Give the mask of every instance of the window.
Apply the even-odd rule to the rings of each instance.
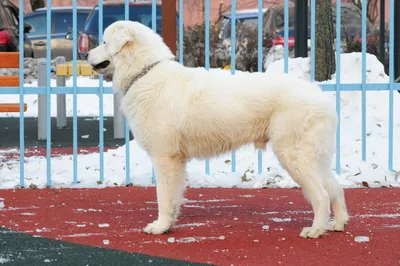
[[[71,12],[59,12],[55,14],[52,16],[54,20],[55,28],[55,33],[66,33],[70,31],[72,31],[73,23],[73,18],[72,9]],[[88,13],[79,13],[78,11],[77,16],[77,31],[79,31],[83,29],[85,24]]]
[[[5,12],[7,19],[10,24],[10,26],[15,27],[17,28],[19,24],[18,17],[19,16],[15,14],[15,10],[14,10],[10,7],[6,6],[4,10],[5,10]]]
[[[252,30],[257,28],[258,22],[258,18],[256,17],[250,17],[246,18],[242,18],[236,19],[236,27],[235,32],[236,30],[236,37],[239,33],[238,29],[241,25],[241,29],[243,30],[247,29]],[[223,40],[226,39],[231,38],[231,17],[225,17],[222,23],[221,30],[221,36],[220,36]]]
[[[46,35],[47,33],[47,27],[46,13],[42,13],[37,15],[36,15],[25,18],[24,22],[26,22],[33,26],[32,27],[31,31],[28,33],[27,34],[28,37],[42,35]]]
[[[0,28],[6,26],[3,24],[5,24],[3,20],[3,10],[4,10],[2,6],[0,4]]]
[[[129,6],[129,19],[132,21],[136,21],[141,23],[151,28],[152,24],[152,9],[151,5],[146,5],[142,6]],[[125,11],[124,6],[104,6],[103,13],[103,30],[116,21],[125,19]],[[98,8],[92,13],[92,14],[86,26],[86,31],[97,32],[98,30]],[[156,23],[157,33],[161,34],[161,8],[157,6],[156,13]]]

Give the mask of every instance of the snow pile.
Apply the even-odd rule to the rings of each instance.
[[[361,156],[362,151],[361,133],[362,109],[361,92],[341,92],[341,174],[338,178],[339,182],[346,187],[372,186],[400,186],[397,180],[398,173],[388,171],[388,160],[389,92],[367,92],[367,161],[362,163]],[[231,172],[231,154],[226,154],[210,161],[210,175],[205,175],[205,165],[204,161],[193,160],[188,163],[188,185],[192,187],[239,187],[244,188],[279,187],[288,188],[298,186],[282,168],[269,147],[263,155],[263,171],[262,175],[257,175],[257,154],[252,145],[242,148],[236,152],[237,165],[235,174]],[[78,155],[78,184],[73,186],[73,163],[72,156],[64,156],[52,158],[52,186],[57,187],[97,187],[125,185],[125,148],[121,147],[104,153],[105,166],[104,171],[105,180],[104,184],[98,184],[99,176],[99,154]],[[152,165],[149,157],[133,140],[130,144],[131,158],[131,183],[135,185],[146,186],[152,185]],[[25,159],[25,181],[27,186],[34,184],[39,187],[45,187],[46,177],[46,159],[41,157],[30,157]],[[361,83],[361,53],[342,54],[341,77],[341,83]],[[9,161],[0,170],[0,188],[13,188],[19,184],[19,161]],[[400,149],[396,149],[400,143],[400,95],[396,92],[394,96],[394,169],[400,170]],[[373,56],[367,55],[367,82],[377,83],[388,82],[388,76],[384,73],[382,64]],[[300,78],[309,79],[309,58],[289,59],[289,71]],[[283,72],[283,60],[279,60],[270,64],[267,73]],[[81,108],[81,113],[98,112],[98,106],[86,105]],[[335,92],[325,92],[332,96],[332,104],[336,99]],[[324,83],[336,83],[334,77]],[[89,79],[80,79],[78,83],[86,83]],[[230,73],[223,70],[212,70],[221,72]],[[86,94],[84,97],[98,97]]]
[[[344,54],[341,54],[340,71],[341,84],[352,84],[356,83],[358,84],[362,82],[362,53],[348,53]],[[366,79],[367,83],[389,83],[389,77],[385,74],[384,67],[374,55],[370,54],[366,54]],[[311,76],[311,61],[310,56],[306,58],[289,58],[288,65],[288,73],[302,79],[310,80]],[[270,63],[265,73],[282,73],[284,70],[284,58]],[[321,83],[332,84],[336,84],[336,72],[330,80]],[[280,49],[276,52],[279,53]],[[369,97],[370,93],[366,96]]]

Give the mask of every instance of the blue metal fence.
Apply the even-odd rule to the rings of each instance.
[[[47,186],[51,187],[51,130],[50,95],[55,94],[73,94],[73,173],[72,180],[74,184],[78,184],[78,167],[77,108],[77,94],[99,94],[99,144],[100,150],[99,163],[100,167],[99,176],[99,181],[104,182],[104,136],[103,127],[104,119],[103,106],[103,94],[112,94],[112,87],[103,87],[103,78],[100,74],[98,87],[77,87],[77,39],[73,39],[73,87],[51,87],[51,67],[50,63],[51,53],[51,46],[47,45],[47,61],[46,65],[47,83],[45,87],[24,87],[24,63],[23,34],[19,35],[20,50],[20,87],[1,88],[0,94],[19,94],[20,106],[20,116],[19,120],[20,130],[20,186],[24,188],[24,152],[25,148],[24,137],[24,113],[23,109],[24,95],[29,94],[42,94],[46,95],[47,110],[46,115],[46,126],[47,138],[46,142],[47,176]],[[366,40],[367,0],[362,0],[362,84],[342,84],[339,70],[336,74],[336,84],[321,84],[323,91],[336,91],[336,103],[337,113],[340,121],[340,91],[362,91],[362,160],[366,160],[367,143],[366,138],[366,103],[367,91],[389,91],[389,121],[388,148],[389,152],[388,161],[388,169],[393,171],[393,119],[394,115],[393,100],[393,92],[400,89],[400,84],[395,84],[394,79],[394,25],[394,0],[390,0],[390,30],[389,45],[390,49],[389,58],[390,79],[389,83],[366,83]],[[205,0],[205,69],[210,69],[210,42],[210,0]],[[284,0],[284,73],[289,71],[288,31],[289,27],[289,0]],[[311,0],[311,79],[315,80],[315,10],[316,0]],[[236,20],[236,0],[231,0],[231,16],[231,66],[235,66]],[[258,71],[262,71],[262,30],[263,0],[258,0]],[[178,0],[179,62],[183,64],[183,0]],[[126,184],[130,184],[130,159],[129,128],[125,119],[126,167]],[[341,51],[341,12],[336,13],[336,51]],[[52,0],[47,0],[47,43],[51,43],[51,14]],[[98,0],[99,10],[99,42],[102,42],[103,26],[103,0]],[[336,168],[338,175],[340,172],[340,122],[337,133],[336,162]],[[24,0],[19,0],[19,7],[19,31],[23,33]],[[77,36],[77,0],[73,0],[73,36]],[[152,29],[156,31],[156,0],[152,0]],[[258,151],[258,173],[262,174],[262,152]],[[232,151],[232,171],[236,172],[236,152]],[[129,0],[125,0],[125,19],[129,20]],[[205,173],[210,174],[210,163],[207,159],[205,163]],[[336,67],[340,69],[340,56],[336,56]],[[341,1],[337,1],[337,10],[341,11]],[[231,72],[235,75],[235,67],[231,67]],[[155,182],[154,168],[151,175]]]

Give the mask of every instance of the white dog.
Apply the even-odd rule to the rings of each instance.
[[[207,71],[203,68],[187,68],[174,60],[174,56],[158,34],[140,23],[128,21],[117,21],[104,30],[104,42],[89,52],[88,61],[97,72],[104,74],[113,72],[113,89],[120,91],[122,108],[137,142],[150,156],[154,165],[157,181],[158,219],[147,225],[144,231],[151,234],[161,234],[170,231],[178,217],[184,194],[185,186],[186,162],[192,158],[210,158],[251,143],[257,148],[265,149],[267,142],[271,142],[274,153],[295,182],[299,184],[312,205],[314,216],[312,227],[303,228],[299,236],[314,238],[322,236],[326,230],[343,231],[349,219],[345,203],[343,190],[336,180],[331,168],[332,159],[335,149],[335,134],[338,121],[336,111],[317,84],[293,78],[289,75],[268,75],[264,73],[229,74],[223,75],[218,71]],[[335,218],[329,222],[331,200]]]

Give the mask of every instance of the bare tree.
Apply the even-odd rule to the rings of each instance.
[[[39,8],[45,7],[45,1],[43,0],[30,0],[30,4],[31,4],[32,11],[34,11]]]
[[[332,74],[335,72],[335,54],[333,48],[334,42],[332,12],[332,7],[331,0],[317,0],[316,3],[316,10],[315,19],[316,23],[315,56],[315,66],[316,70],[315,75],[315,79],[318,81],[322,81],[330,79]]]
[[[367,16],[368,18],[373,24],[377,22],[377,20],[379,17],[379,4],[378,6],[379,0],[367,0]],[[362,0],[349,0],[348,2],[353,4],[357,6],[358,8],[362,9]]]

